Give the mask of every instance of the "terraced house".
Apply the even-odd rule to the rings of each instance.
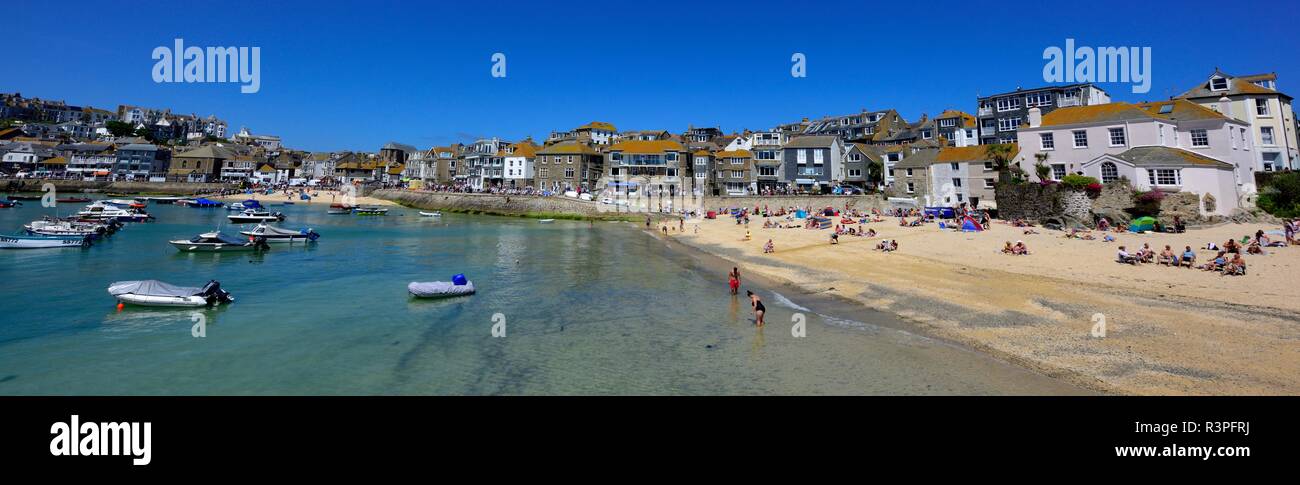
[[[535,170],[534,185],[537,189],[555,192],[576,191],[589,192],[593,190],[603,174],[604,158],[601,153],[589,145],[575,141],[566,141],[546,146],[537,152]]]
[[[1132,182],[1136,189],[1195,193],[1202,197],[1202,213],[1226,215],[1242,204],[1243,196],[1253,191],[1255,152],[1258,148],[1250,135],[1250,124],[1183,99],[1136,104],[1120,103],[1062,108],[1041,116],[1036,108],[1029,111],[1029,125],[1018,132],[1021,153],[1014,161],[1033,180],[1060,180],[1069,173],[1080,173],[1109,183],[1122,177]],[[1047,159],[1040,163],[1039,154]]]
[[[621,141],[610,146],[606,152],[607,186],[624,188],[624,192],[645,188],[658,193],[665,193],[671,195],[693,193],[693,179],[689,179],[691,167],[688,149],[680,143],[670,140],[658,140],[654,141]]]
[[[843,167],[844,144],[838,136],[820,135],[822,136],[801,136],[790,139],[782,148],[782,177],[798,188],[804,190],[818,189],[827,192],[831,186],[844,180]]]
[[[719,151],[714,158],[714,185],[712,193],[722,195],[746,195],[754,192],[756,188],[754,173],[753,156],[748,150]]]
[[[1258,172],[1268,172],[1286,169],[1300,169],[1295,115],[1292,108],[1291,97],[1277,90],[1275,73],[1240,76],[1232,76],[1217,69],[1206,81],[1184,93],[1179,97],[1217,111],[1224,115],[1250,124],[1250,134],[1257,148],[1254,152],[1254,170]]]

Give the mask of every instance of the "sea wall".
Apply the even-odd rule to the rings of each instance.
[[[215,183],[157,182],[137,182],[121,181],[117,182],[72,180],[15,179],[0,179],[0,192],[40,192],[44,183],[53,183],[57,192],[82,193],[113,192],[115,193],[185,195],[215,192],[224,189],[236,188],[236,185]]]
[[[666,206],[678,208],[708,210],[730,207],[810,207],[819,208],[828,206],[864,210],[885,208],[886,204],[880,196],[797,196],[676,198],[672,204],[662,203],[657,199],[634,200],[628,205],[602,204],[595,202],[555,196],[548,197],[508,195],[448,193],[388,189],[378,189],[368,195],[419,209],[515,216],[551,217],[643,219],[647,215],[666,216],[659,209]],[[629,209],[629,207],[646,207],[649,211]]]
[[[1036,183],[1024,184],[999,184],[996,189],[995,195],[998,211],[998,217],[1005,220],[1022,219],[1038,222],[1050,219],[1060,218],[1065,213],[1059,188],[1059,184],[1041,185]]]

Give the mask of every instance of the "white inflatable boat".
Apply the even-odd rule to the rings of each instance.
[[[202,287],[181,287],[155,280],[115,282],[108,287],[108,292],[121,302],[144,306],[181,307],[201,307],[233,302],[233,297],[221,287],[214,279]]]
[[[436,281],[438,282],[411,282],[408,286],[408,290],[411,295],[421,298],[440,298],[471,295],[475,293],[475,289],[472,282],[466,281],[464,285],[457,285],[451,282]]]

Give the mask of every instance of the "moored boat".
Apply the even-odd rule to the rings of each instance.
[[[340,215],[351,214],[354,208],[354,207],[350,205],[344,204],[334,203],[336,204],[331,204],[327,211],[327,214],[336,215]]]
[[[112,234],[118,227],[114,224],[48,219],[35,221],[23,226],[27,233],[33,235],[66,237],[83,236],[88,236],[92,238],[98,238]]]
[[[413,296],[420,298],[442,298],[471,295],[475,293],[475,289],[473,283],[465,278],[464,274],[458,274],[453,277],[451,282],[442,281],[426,282],[412,282],[408,284],[408,292]]]
[[[26,236],[0,235],[0,249],[39,249],[48,248],[87,247],[91,244],[89,236]]]
[[[282,213],[252,209],[248,209],[238,214],[232,214],[227,216],[232,223],[240,224],[251,223],[274,222],[284,221],[285,217]]]
[[[98,202],[87,206],[76,214],[78,218],[88,220],[113,220],[125,222],[146,222],[153,219],[153,216],[145,212],[133,209],[129,210],[118,207],[110,203],[100,203]]]
[[[358,206],[353,210],[356,215],[387,215],[388,209],[386,208],[370,206]]]
[[[13,200],[0,200],[0,208],[13,208],[17,206],[22,206],[21,202]]]
[[[90,202],[92,199],[84,197],[69,197],[67,198],[62,198],[56,199],[56,202],[61,203],[83,203]]]
[[[185,199],[179,202],[193,208],[211,208],[222,207],[224,204],[218,201],[214,201],[206,198],[198,198],[194,199]]]
[[[202,287],[181,287],[155,280],[143,280],[139,281],[125,281],[112,283],[107,289],[119,302],[145,306],[180,307],[200,307],[233,302],[234,298],[213,279]]]
[[[237,238],[217,231],[204,233],[187,240],[173,240],[168,242],[182,252],[229,252],[252,251],[269,249],[265,239],[253,237],[245,238]]]
[[[420,211],[419,214],[423,217],[441,217],[442,213],[439,211],[430,212]]]
[[[321,236],[313,230],[309,228],[301,230],[294,230],[271,226],[263,223],[252,230],[244,231],[240,231],[240,234],[251,237],[260,237],[265,239],[269,243],[313,242]]]

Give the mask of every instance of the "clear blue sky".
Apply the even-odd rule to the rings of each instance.
[[[310,150],[374,150],[390,139],[424,148],[491,134],[512,140],[572,128],[592,120],[610,121],[620,129],[665,129],[680,133],[690,124],[722,127],[726,131],[765,128],[806,117],[893,108],[910,120],[951,107],[973,113],[976,95],[1042,85],[1043,48],[1063,45],[1067,36],[1086,46],[1148,46],[1153,48],[1153,86],[1147,95],[1131,95],[1128,85],[1103,85],[1116,100],[1153,100],[1180,93],[1219,67],[1230,73],[1277,72],[1282,91],[1300,92],[1300,37],[1297,33],[1300,6],[1294,1],[1183,2],[1093,1],[1056,6],[1043,1],[959,2],[600,2],[458,2],[435,6],[422,2],[155,2],[139,0],[119,5],[87,2],[18,2],[8,8],[6,54],[0,74],[0,90],[110,109],[124,103],[223,117],[234,130],[246,125],[256,133],[281,135],[289,147]],[[236,84],[154,84],[152,50],[179,37],[194,46],[258,46],[262,48],[261,92],[241,95]],[[808,56],[808,78],[790,77],[790,56],[797,51]],[[492,53],[507,54],[507,79],[490,78]]]

